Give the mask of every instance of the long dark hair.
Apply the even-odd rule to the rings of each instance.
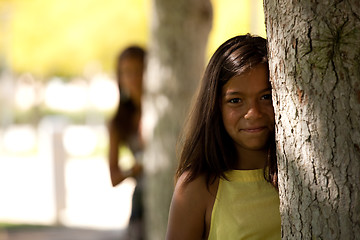
[[[235,168],[237,161],[236,151],[235,146],[232,140],[225,130],[222,118],[220,106],[222,88],[230,78],[236,75],[240,75],[259,64],[264,64],[268,67],[267,52],[267,44],[264,38],[248,34],[231,38],[221,45],[212,56],[207,66],[198,91],[197,97],[191,110],[184,130],[178,142],[180,158],[179,165],[176,174],[176,180],[185,172],[188,172],[186,182],[190,182],[201,174],[205,174],[207,181],[207,185],[218,177],[222,177],[226,179],[224,172]],[[265,179],[277,187],[277,166],[274,146],[275,141],[273,136],[270,141],[269,148],[269,157],[264,172]]]
[[[133,132],[137,131],[137,126],[133,126],[133,118],[136,113],[140,114],[141,110],[134,103],[131,99],[126,93],[121,85],[121,63],[125,60],[131,58],[139,59],[143,64],[145,61],[145,57],[146,53],[144,49],[138,46],[129,46],[118,55],[116,59],[115,65],[117,82],[120,95],[120,100],[116,111],[113,117],[110,122],[113,129],[117,130],[120,134],[121,140],[126,140]]]

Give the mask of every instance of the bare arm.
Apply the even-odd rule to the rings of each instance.
[[[118,163],[119,155],[119,145],[124,144],[124,143],[120,141],[120,137],[119,134],[115,128],[110,124],[109,129],[108,127],[109,137],[109,165],[111,181],[113,186],[116,186],[128,177],[135,177],[139,176],[142,172],[142,165],[138,163],[135,163],[135,164],[129,171],[125,172],[121,169]]]
[[[118,164],[119,152],[119,137],[117,132],[111,124],[110,124],[108,128],[109,136],[109,166],[111,181],[113,186],[115,186],[122,182],[126,177],[122,172]]]
[[[168,225],[166,239],[169,240],[181,240],[185,239],[190,240],[202,240],[206,234],[205,231],[205,218],[208,195],[204,178],[200,177],[189,183],[184,183],[185,173],[179,179],[176,185],[173,196],[170,208]]]

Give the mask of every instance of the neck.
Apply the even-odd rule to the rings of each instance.
[[[237,168],[240,170],[249,170],[265,168],[264,167],[268,158],[268,149],[260,150],[256,150],[238,149],[238,161]]]

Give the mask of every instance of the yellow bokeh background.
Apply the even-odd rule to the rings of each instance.
[[[97,0],[25,0],[0,0],[0,70],[6,68],[16,73],[29,72],[40,77],[46,77],[55,75],[66,76],[74,76],[83,74],[84,69],[90,64],[97,64],[105,71],[109,72],[113,71],[113,62],[118,51],[130,44],[136,44],[146,47],[149,35],[149,21],[151,13],[151,0],[107,0],[106,2]],[[209,37],[208,48],[208,58],[221,43],[232,36],[249,32],[260,35],[265,36],[264,16],[262,6],[262,0],[212,0],[214,14],[213,27]]]

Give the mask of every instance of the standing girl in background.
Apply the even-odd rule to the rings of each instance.
[[[210,60],[201,83],[200,88],[189,117],[181,142],[180,161],[176,174],[176,184],[170,209],[167,236],[168,240],[184,239],[188,240],[211,239],[281,239],[279,204],[279,200],[277,188],[277,166],[274,145],[274,114],[272,102],[271,87],[268,77],[268,69],[266,40],[260,37],[255,37],[248,34],[230,39],[220,46]]]
[[[140,129],[142,88],[145,57],[145,53],[143,49],[139,47],[133,46],[124,50],[119,56],[116,62],[116,74],[120,95],[120,101],[116,112],[109,124],[109,132],[110,144],[109,151],[110,173],[112,185],[116,186],[128,177],[132,177],[136,179],[136,186],[133,194],[131,215],[129,225],[129,238],[132,240],[144,239],[143,220],[143,201],[142,196],[143,188],[141,179],[142,171],[141,161],[143,150],[143,143]],[[119,146],[125,146],[129,148],[135,158],[135,164],[128,172],[124,172],[120,167],[118,163],[119,157]]]

